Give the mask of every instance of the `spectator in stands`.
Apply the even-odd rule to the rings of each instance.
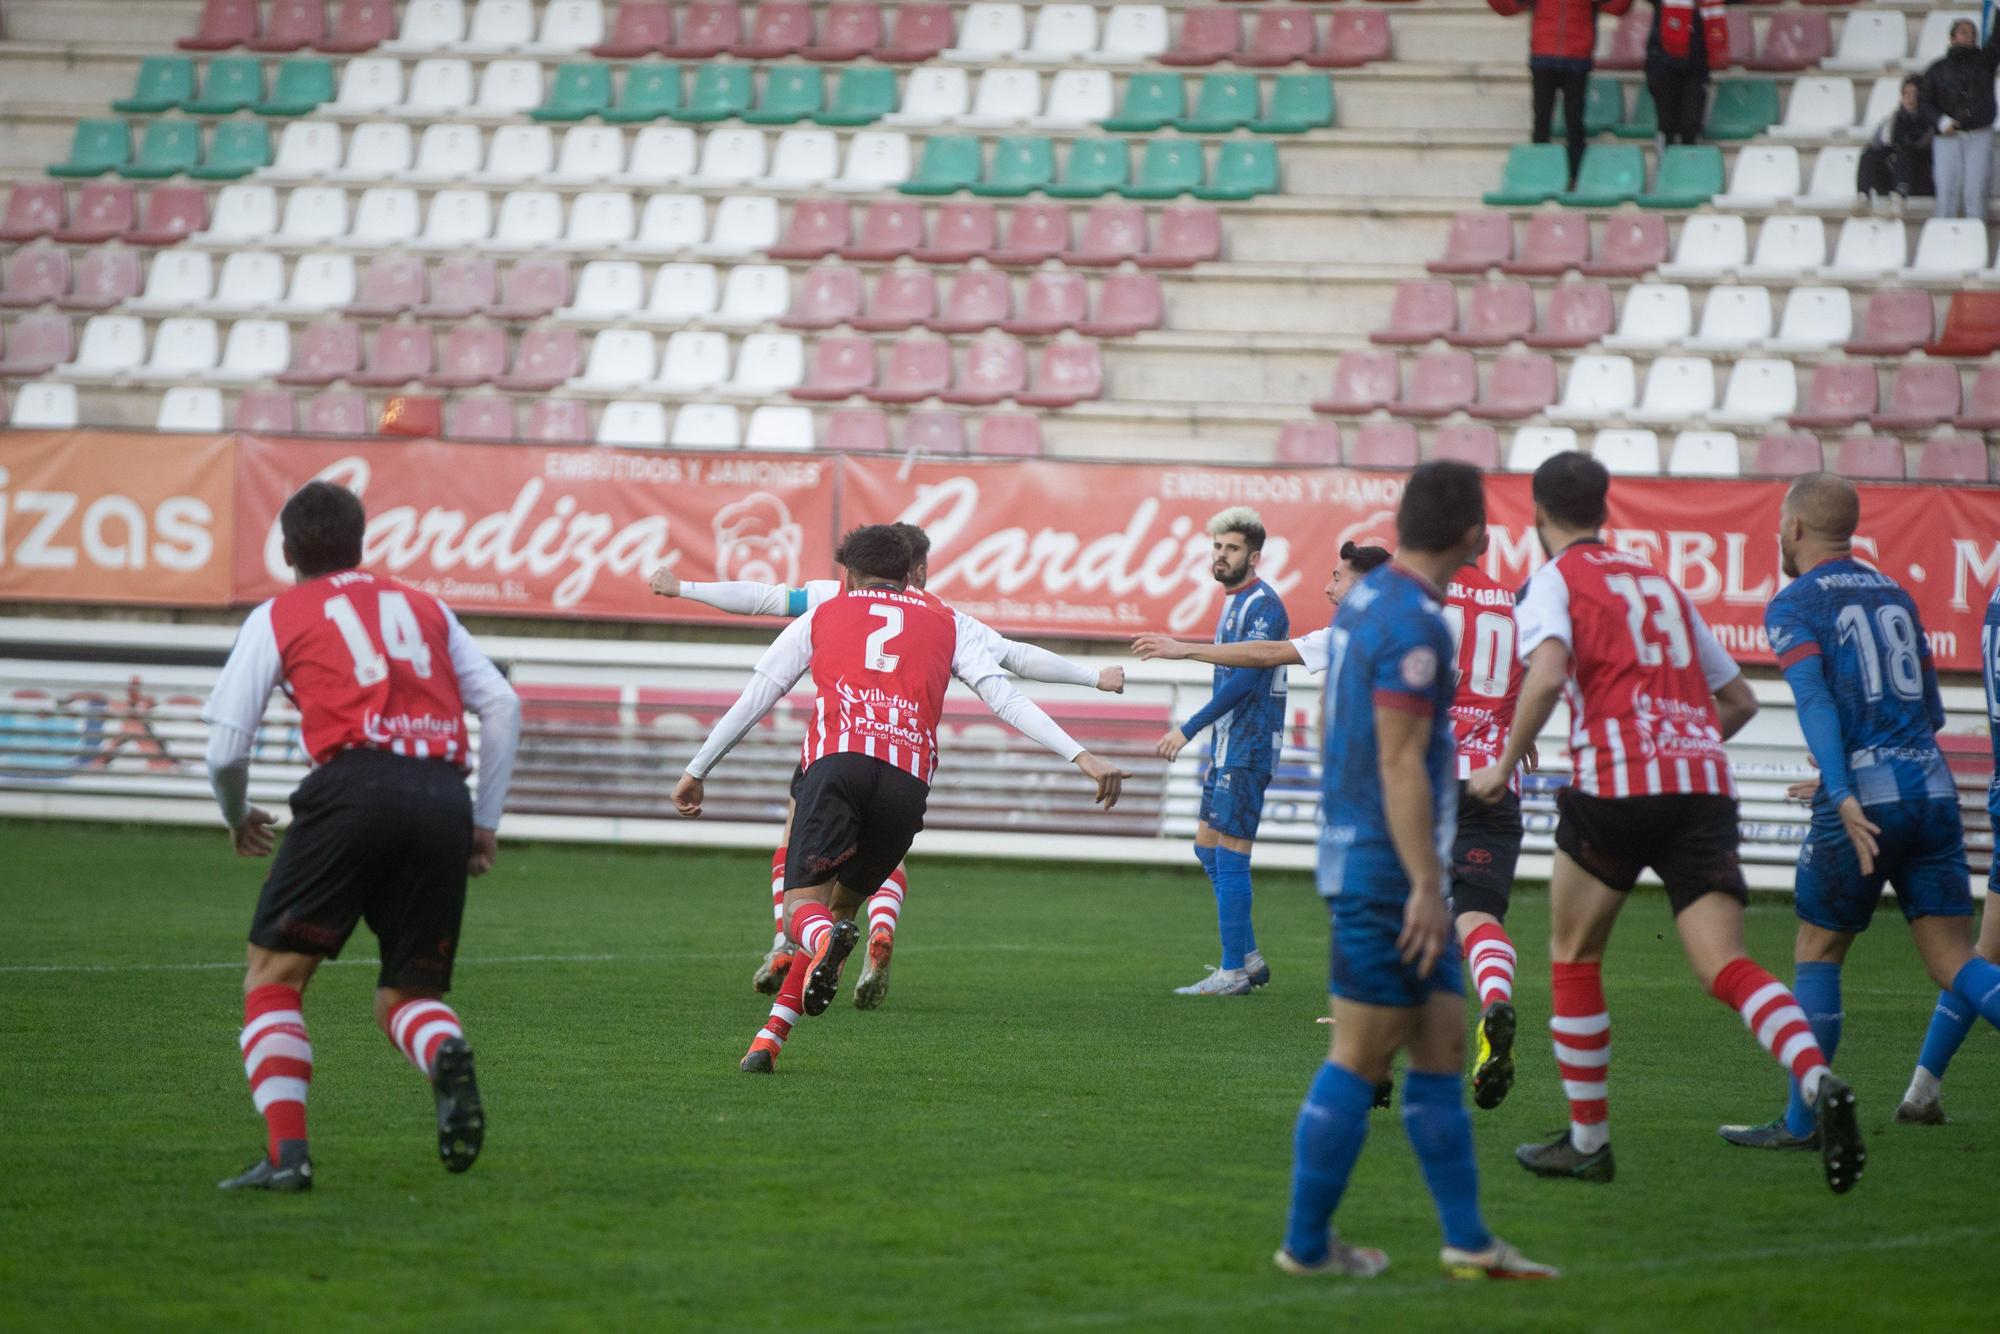
[[[1623,15],[1633,0],[1487,0],[1493,10],[1503,16],[1513,16],[1532,9],[1529,64],[1533,99],[1533,143],[1549,143],[1555,98],[1560,94],[1563,103],[1570,178],[1573,184],[1586,146],[1585,106],[1596,41],[1598,13]]]
[[[1724,6],[1737,0],[1654,0],[1654,17],[1646,50],[1645,77],[1656,111],[1662,146],[1697,143],[1705,121],[1707,88],[1712,68],[1726,67],[1731,56]]]
[[[1931,149],[1935,126],[1921,111],[1921,79],[1912,75],[1901,83],[1901,107],[1873,127],[1869,145],[1864,150],[1859,163],[1857,191],[1874,197],[1893,196],[1898,210],[1911,195],[1928,196],[1932,194]]]
[[[2000,66],[2000,25],[1981,48],[1976,24],[1968,19],[1952,24],[1947,52],[1922,75],[1921,105],[1924,116],[1935,128],[1931,151],[1937,199],[1936,217],[1984,219],[1991,167],[1996,104],[1994,85],[1996,66]]]

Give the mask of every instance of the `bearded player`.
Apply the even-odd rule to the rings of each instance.
[[[683,580],[664,566],[652,574],[649,586],[657,596],[685,598],[736,615],[798,617],[844,590],[840,580],[814,580],[800,587],[744,580],[701,582]],[[1123,693],[1124,668],[1090,669],[1034,645],[1006,639],[976,619],[954,610],[962,634],[978,639],[1003,669],[1021,678],[1049,683],[1088,686],[1110,693]],[[853,992],[857,1009],[875,1009],[886,996],[895,938],[908,891],[907,867],[898,866],[868,901],[868,941],[863,971]],[[753,977],[753,988],[761,994],[777,993],[795,952],[785,928],[785,859],[794,806],[789,801],[784,837],[773,853],[771,891],[774,928],[773,941]],[[927,585],[930,539],[923,529],[910,523],[892,524],[909,541],[913,552],[909,586],[922,591]]]
[[[793,621],[760,659],[743,694],[716,726],[674,790],[673,801],[685,817],[700,816],[706,775],[810,670],[818,696],[793,791],[797,807],[785,863],[788,926],[802,957],[788,971],[771,1017],[740,1065],[746,1073],[770,1073],[798,1014],[822,1015],[837,993],[839,971],[860,935],[852,920],[858,907],[902,860],[923,823],[931,778],[938,762],[936,734],[950,677],[957,676],[1002,720],[1078,767],[1096,785],[1098,802],[1114,805],[1125,774],[1091,755],[1009,684],[978,636],[963,633],[957,617],[940,602],[908,587],[913,551],[906,535],[890,524],[850,531],[835,556],[845,569],[844,591]]]

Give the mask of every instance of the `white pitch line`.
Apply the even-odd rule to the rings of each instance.
[[[456,962],[458,966],[570,963],[582,964],[673,961],[680,962],[728,962],[754,957],[754,950],[722,952],[667,952],[624,954],[529,954],[505,956],[461,957]],[[0,974],[129,973],[225,971],[244,968],[244,959],[214,962],[83,964],[50,963],[0,964]],[[1111,952],[1112,946],[1081,946],[989,942],[973,945],[926,947],[943,952],[982,952],[1087,954]],[[357,957],[323,961],[321,967],[380,966],[376,958]]]

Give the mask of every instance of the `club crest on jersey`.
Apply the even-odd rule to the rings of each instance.
[[[1404,684],[1413,689],[1420,689],[1429,686],[1436,680],[1438,669],[1438,658],[1434,650],[1427,647],[1417,647],[1404,654],[1399,665],[1399,675]]]

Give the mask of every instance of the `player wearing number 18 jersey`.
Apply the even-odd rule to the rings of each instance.
[[[1861,1174],[1862,1150],[1852,1091],[1833,1075],[1794,996],[1745,954],[1742,916],[1747,894],[1738,860],[1737,807],[1722,741],[1755,715],[1755,696],[1682,592],[1642,557],[1603,543],[1609,475],[1593,458],[1570,451],[1547,460],[1534,474],[1535,524],[1549,561],[1533,574],[1516,609],[1519,650],[1527,664],[1513,726],[1498,762],[1468,779],[1468,791],[1480,800],[1496,800],[1562,694],[1570,706],[1575,782],[1558,794],[1557,852],[1551,885],[1554,1048],[1570,1106],[1571,1128],[1549,1145],[1521,1145],[1516,1158],[1536,1174],[1609,1182],[1613,1173],[1608,1127],[1609,1020],[1601,979],[1602,959],[1618,914],[1642,871],[1650,867],[1663,880],[1682,943],[1695,973],[1717,999],[1737,1010],[1760,1043],[1794,1074],[1818,1111],[1828,1183],[1836,1191],[1849,1190]]]
[[[267,1155],[223,1187],[302,1191],[312,1184],[304,1108],[313,1062],[302,1013],[302,993],[321,959],[336,958],[358,922],[365,920],[381,944],[374,1014],[387,1036],[433,1082],[440,1153],[449,1171],[466,1171],[479,1151],[485,1126],[468,1047],[455,1012],[441,1000],[450,983],[468,876],[490,868],[519,732],[520,706],[513,691],[441,601],[359,568],[366,519],[358,497],[330,483],[315,480],[291,497],[280,514],[285,554],[301,582],[250,613],[202,714],[211,729],[207,755],[213,785],[239,855],[263,855],[272,849],[271,817],[246,802],[249,760],[269,694],[281,685],[299,708],[304,747],[314,766],[290,799],[294,818],[263,888],[251,930],[241,1050],[255,1105],[268,1124]],[[464,776],[470,754],[463,714],[469,705],[481,718],[478,800],[469,799]]]

